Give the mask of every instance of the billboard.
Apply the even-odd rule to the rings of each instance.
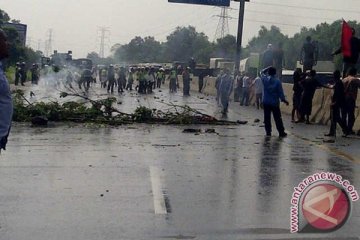
[[[218,6],[230,6],[230,0],[168,0],[168,2],[174,3],[178,3],[195,4],[207,5]]]
[[[3,22],[2,27],[12,28],[16,29],[19,35],[19,39],[20,39],[22,45],[25,46],[26,44],[27,27],[27,25],[18,23],[4,23]]]

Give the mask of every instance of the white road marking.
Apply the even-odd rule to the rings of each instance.
[[[152,187],[153,198],[154,202],[154,206],[155,214],[164,215],[162,214],[167,214],[166,206],[165,204],[165,200],[162,191],[163,189],[161,183],[161,172],[159,168],[155,167],[150,167],[150,175]]]

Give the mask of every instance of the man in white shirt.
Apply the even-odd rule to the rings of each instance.
[[[255,100],[257,108],[258,109],[262,108],[262,99],[263,85],[260,77],[256,77],[258,78],[254,78],[256,79],[254,80],[252,85],[256,86],[255,87]]]

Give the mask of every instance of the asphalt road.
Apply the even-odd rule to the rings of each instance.
[[[232,102],[228,116],[229,120],[246,120],[249,124],[233,126],[173,126],[137,124],[115,127],[100,127],[91,125],[55,124],[46,128],[34,128],[26,124],[14,124],[7,151],[0,154],[0,240],[53,240],[178,239],[356,239],[360,238],[360,202],[354,202],[351,216],[344,226],[335,232],[323,234],[290,234],[290,200],[295,187],[306,177],[317,172],[334,172],[349,180],[359,191],[360,187],[359,138],[337,139],[336,143],[323,143],[323,135],[328,127],[313,125],[299,125],[288,123],[288,116],[284,116],[288,137],[280,140],[276,135],[266,139],[262,121],[256,123],[254,119],[262,119],[262,113],[252,107],[242,107]],[[190,105],[220,118],[221,115],[213,97],[194,94],[185,98],[179,93],[171,95],[165,89],[152,95],[143,96],[127,93],[119,98],[119,110],[130,112],[140,105],[159,108],[166,108],[162,101]],[[201,134],[182,133],[183,129],[191,127],[203,129]],[[203,133],[208,128],[215,129],[216,133]],[[42,89],[33,89],[39,98]],[[97,89],[96,94],[107,94],[104,90]]]

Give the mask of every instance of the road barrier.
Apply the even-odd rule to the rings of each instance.
[[[332,90],[330,89],[321,88],[316,90],[313,100],[313,105],[311,119],[312,122],[325,125],[330,123],[330,107],[332,94]],[[290,104],[287,107],[285,104],[281,104],[281,108],[282,112],[287,114],[291,114],[292,108],[293,84],[283,83],[283,87],[285,95]],[[215,85],[216,77],[206,77],[204,80],[204,86],[202,92],[209,95],[216,96],[216,91]],[[354,129],[360,129],[360,92],[359,92],[356,106],[358,106],[355,111],[355,115],[356,119]],[[191,91],[198,91],[198,86],[199,81],[198,77],[192,77],[192,80],[190,86]],[[254,88],[251,88],[250,101],[251,105],[255,105]],[[182,76],[179,75],[179,85],[182,90]],[[232,93],[231,99],[233,99],[233,95]]]

